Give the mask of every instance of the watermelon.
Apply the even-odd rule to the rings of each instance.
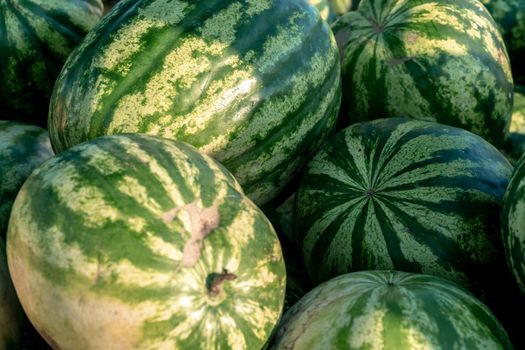
[[[352,125],[330,139],[308,165],[297,191],[295,213],[297,241],[301,244],[307,270],[316,284],[341,274],[361,270],[390,269],[435,275],[449,279],[476,292],[484,292],[489,280],[505,265],[499,232],[499,213],[504,193],[512,172],[512,166],[498,150],[480,137],[465,130],[436,123],[403,118],[386,118]]]
[[[302,349],[402,349],[408,350],[423,349],[512,349],[513,347],[504,329],[489,309],[469,292],[446,280],[434,276],[390,271],[364,271],[342,275],[316,287],[285,313],[275,339],[273,349],[297,350]]]
[[[466,129],[479,135],[495,145],[500,146],[509,127],[512,105],[513,82],[509,61],[504,43],[490,14],[478,0],[409,1],[399,0],[363,0],[357,9],[340,18],[333,26],[337,41],[343,54],[342,72],[343,92],[342,113],[350,123],[386,117],[407,117],[437,122]]]
[[[481,0],[492,16],[503,38],[509,55],[514,81],[525,85],[525,69],[523,65],[525,56],[525,1],[521,0]]]
[[[507,262],[521,290],[525,293],[525,157],[522,157],[519,161],[514,170],[508,187],[505,193],[503,208],[501,212],[501,233]]]
[[[330,0],[308,0],[310,4],[316,7],[320,13],[322,18],[326,21],[330,22],[334,20],[335,19],[335,15],[330,6],[329,1]]]
[[[355,3],[359,2],[356,0],[328,0],[334,12],[337,16],[340,16],[345,14],[355,7],[354,3]]]
[[[74,147],[54,157],[37,169],[24,184],[14,203],[7,236],[8,263],[14,285],[24,310],[41,335],[56,349],[106,349],[112,343],[123,349],[257,349],[264,345],[280,317],[284,302],[286,273],[280,245],[274,230],[265,216],[243,193],[238,183],[223,166],[184,143],[148,135],[132,134],[101,137]]]
[[[22,333],[22,327],[24,318],[24,314],[18,300],[10,278],[7,263],[5,249],[5,244],[2,238],[0,238],[0,350],[19,349]]]
[[[0,59],[1,64],[0,75],[0,119],[16,120],[33,123],[42,126],[46,126],[49,101],[55,81],[65,61],[71,52],[79,43],[90,29],[97,23],[102,15],[103,7],[101,0],[12,0],[8,1],[0,1]]]
[[[12,205],[21,186],[34,169],[51,157],[53,153],[47,131],[37,126],[24,124],[17,122],[0,120],[0,238],[5,238],[10,213]]]
[[[294,235],[295,229],[293,214],[293,206],[295,197],[295,193],[288,197],[285,201],[275,208],[265,211],[267,217],[276,231],[282,246],[287,274],[286,292],[284,310],[286,310],[298,301],[308,291],[313,287],[305,268],[301,253],[297,246]]]
[[[216,0],[196,3],[177,0],[132,0],[120,4],[104,18],[67,62],[57,82],[50,108],[49,127],[53,148],[60,152],[74,145],[98,136],[119,133],[146,133],[187,142],[220,161],[236,176],[248,196],[260,205],[270,202],[294,177],[309,157],[334,129],[340,102],[340,67],[338,50],[330,28],[315,9],[304,0],[223,1]]]
[[[513,162],[516,162],[525,152],[525,88],[517,85],[516,84],[514,92],[514,102],[512,111],[512,115],[509,133],[507,137],[503,148]]]

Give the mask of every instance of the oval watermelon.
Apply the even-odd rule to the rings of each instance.
[[[525,88],[516,85],[514,91],[514,100],[510,128],[503,149],[508,155],[513,162],[517,162],[525,152]]]
[[[504,329],[488,308],[468,292],[448,281],[434,276],[404,273],[393,271],[367,271],[347,274],[333,279],[315,288],[290,309],[284,315],[276,335],[272,349],[298,350],[321,349],[401,349],[405,350],[426,349],[513,349],[512,345]]]
[[[491,14],[503,38],[509,55],[514,81],[520,84],[525,84],[525,69],[524,65],[525,51],[525,1],[521,0],[481,0]]]
[[[220,161],[236,176],[248,196],[260,205],[269,202],[285,187],[334,128],[340,101],[340,67],[338,51],[331,30],[315,9],[304,0],[223,1],[219,0],[194,3],[176,0],[132,0],[118,5],[94,30],[66,64],[57,82],[50,109],[49,128],[53,146],[57,152],[97,136],[127,132],[153,134],[187,142]]]
[[[2,0],[0,6],[0,119],[16,120],[33,123],[42,126],[46,126],[50,98],[54,83],[64,63],[72,50],[78,45],[85,35],[101,18],[103,10],[102,0]]]
[[[478,136],[462,129],[435,123],[402,118],[387,118],[352,125],[331,139],[309,163],[300,184],[296,197],[295,219],[306,267],[313,280],[317,283],[347,272],[359,270],[384,269],[426,273],[449,279],[476,292],[484,291],[499,274],[499,269],[505,267],[499,232],[499,213],[504,193],[510,178],[512,166],[498,150]]]
[[[338,43],[343,53],[342,73],[343,91],[343,114],[352,122],[388,117],[407,117],[438,122],[466,129],[479,135],[498,146],[502,143],[510,123],[512,104],[513,82],[509,61],[504,43],[490,14],[478,0],[409,1],[399,0],[363,0],[357,9],[340,18],[333,26]]]
[[[284,301],[286,273],[280,245],[274,230],[264,215],[243,193],[233,176],[217,162],[181,142],[145,135],[134,134],[97,138],[55,156],[32,174],[21,189],[13,207],[7,238],[8,262],[14,285],[23,307],[37,330],[56,349],[104,349],[115,343],[122,349],[256,349],[265,344],[280,316]]]
[[[12,205],[20,188],[35,168],[51,157],[53,153],[47,131],[39,127],[12,121],[6,121],[0,120],[0,238],[5,238],[10,213]]]
[[[501,232],[503,239],[503,243],[508,264],[521,290],[525,293],[525,157],[521,157],[514,170],[504,198],[503,208],[501,212]]]

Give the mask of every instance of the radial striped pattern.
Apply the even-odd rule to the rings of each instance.
[[[0,238],[0,350],[19,349],[22,332],[22,324],[24,317],[23,311],[19,303],[14,289],[12,284],[7,265],[7,261],[5,253],[5,244],[2,238]]]
[[[521,290],[525,293],[525,157],[520,159],[514,170],[508,187],[505,194],[503,208],[501,214],[501,229],[507,262],[511,270],[514,275]]]
[[[5,238],[10,213],[12,205],[21,186],[34,169],[52,156],[53,154],[47,131],[39,127],[20,123],[12,121],[6,121],[0,120],[0,237]]]
[[[498,145],[503,141],[511,116],[513,83],[509,61],[504,43],[489,13],[478,0],[445,0],[441,1],[425,0],[365,0],[360,3],[358,11],[353,11],[340,18],[333,26],[339,46],[343,52],[343,109],[352,122],[387,117],[408,117],[438,122],[467,129]]]
[[[513,347],[504,329],[486,306],[464,290],[446,280],[432,276],[389,271],[368,271],[348,274],[333,279],[315,288],[304,297],[284,315],[272,349],[298,350],[303,349],[408,349],[512,349]]]
[[[521,0],[481,0],[491,14],[504,40],[510,59],[514,81],[525,85],[525,69],[524,65],[525,49],[525,2]]]
[[[17,293],[27,314],[40,333],[57,349],[104,349],[110,344],[118,344],[121,349],[258,349],[265,343],[280,316],[284,301],[285,269],[279,242],[269,222],[259,209],[243,194],[233,176],[218,163],[181,142],[137,134],[103,137],[78,146],[60,154],[35,171],[22,188],[14,204],[7,239],[9,267]]]
[[[0,8],[0,119],[20,120],[37,124],[41,126],[46,126],[49,101],[54,83],[67,57],[83,38],[86,33],[97,23],[102,15],[102,0],[1,0]]]
[[[57,83],[50,111],[50,133],[54,148],[60,151],[96,136],[126,132],[141,132],[186,141],[222,162],[239,180],[247,195],[258,204],[263,204],[275,197],[297,172],[306,159],[326,138],[333,128],[340,103],[340,63],[335,41],[328,26],[311,5],[302,0],[216,0],[197,3],[177,0],[138,0],[122,2],[96,28],[66,65]]]
[[[474,134],[461,129],[430,122],[417,121],[405,118],[389,118],[370,122],[358,123],[348,128],[330,140],[308,165],[297,193],[296,208],[297,240],[302,243],[302,249],[307,268],[314,281],[319,282],[350,271],[375,269],[394,269],[403,271],[428,273],[446,278],[477,291],[480,285],[486,284],[503,257],[500,244],[498,215],[503,197],[512,169],[505,157],[490,144]]]

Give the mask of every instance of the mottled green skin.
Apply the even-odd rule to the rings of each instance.
[[[352,122],[388,117],[407,117],[438,122],[466,129],[479,135],[494,144],[500,146],[508,129],[511,116],[513,83],[509,61],[504,43],[489,13],[478,0],[445,0],[441,1],[425,0],[363,0],[357,9],[340,18],[333,26],[343,57],[342,69],[343,95],[342,114]]]
[[[85,35],[99,20],[102,15],[103,5],[101,0],[1,0],[0,6],[0,119],[16,120],[33,123],[45,127],[47,123],[47,115],[51,93],[56,79],[64,63],[72,50],[78,45]]]
[[[525,84],[525,1],[521,0],[481,0],[492,16],[503,38],[509,55],[513,75],[515,83]]]
[[[297,193],[295,219],[298,227],[297,232],[307,269],[314,282],[318,283],[346,272],[375,269],[394,269],[402,271],[427,273],[452,280],[478,293],[504,264],[500,240],[498,215],[505,190],[513,167],[498,150],[478,136],[464,130],[431,122],[418,121],[406,118],[387,118],[352,125],[328,141],[308,165]]]
[[[198,1],[136,0],[119,3],[85,40],[66,65],[56,85],[50,109],[49,126],[53,146],[58,152],[99,135],[142,132],[188,142],[225,165],[238,179],[247,195],[259,205],[269,202],[289,183],[309,157],[333,130],[340,103],[340,66],[338,52],[331,30],[315,9],[304,0],[228,0]]]
[[[525,157],[521,157],[514,170],[509,184],[505,194],[501,216],[501,233],[507,262],[521,290],[525,293]]]
[[[286,273],[280,245],[274,230],[262,212],[245,196],[233,176],[217,162],[181,142],[146,135],[135,134],[102,137],[72,148],[51,159],[33,173],[21,189],[13,207],[7,238],[8,261],[15,288],[26,313],[39,332],[56,349],[104,349],[109,344],[117,344],[122,349],[258,349],[265,343],[281,314],[284,302]]]
[[[12,121],[6,121],[0,120],[0,238],[5,239],[9,217],[12,205],[20,188],[35,168],[51,157],[53,153],[47,131],[39,127]]]
[[[525,88],[516,85],[514,92],[514,101],[512,113],[512,117],[508,136],[505,141],[504,150],[508,155],[508,156],[513,162],[517,162],[525,152]]]
[[[364,271],[339,276],[315,288],[285,313],[277,332],[273,349],[299,350],[320,349],[346,350],[351,349],[389,349],[393,350],[438,349],[446,350],[451,349],[513,349],[512,345],[504,329],[488,308],[468,292],[447,280],[428,275],[413,274],[391,271]]]
[[[0,237],[0,350],[11,350],[18,349],[20,344],[22,333],[22,328],[24,316],[23,310],[21,308],[11,281],[7,265],[4,240]]]

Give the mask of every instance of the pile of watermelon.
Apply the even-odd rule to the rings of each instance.
[[[200,1],[174,0],[0,0],[0,299],[0,349],[509,349],[525,347],[525,337],[515,316],[525,313],[525,97],[523,61],[525,57],[525,2],[516,0],[220,0]]]

